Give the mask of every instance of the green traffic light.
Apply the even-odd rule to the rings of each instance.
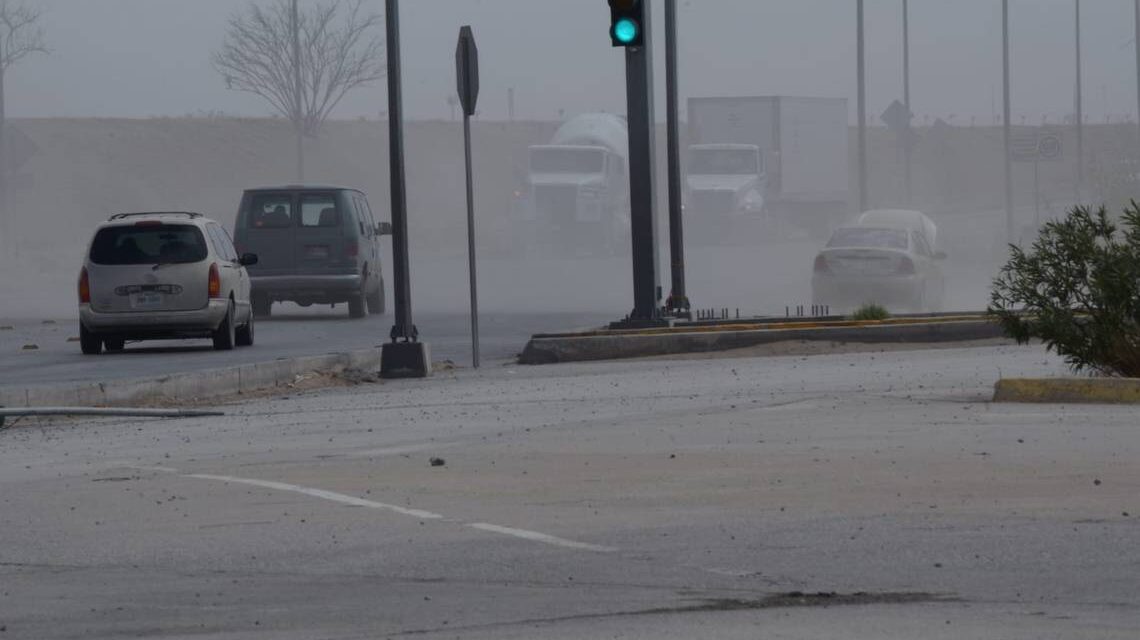
[[[622,18],[613,24],[613,36],[619,43],[627,45],[636,41],[639,35],[640,29],[640,25],[635,21],[629,18]]]

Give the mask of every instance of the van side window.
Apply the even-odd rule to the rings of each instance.
[[[341,226],[341,212],[337,205],[336,199],[334,195],[317,194],[319,195],[301,195],[301,209],[300,226],[305,227],[335,228]]]
[[[293,212],[292,198],[290,194],[256,194],[251,197],[249,209],[246,216],[246,226],[251,229],[264,228],[287,228],[292,226]]]
[[[361,231],[365,236],[370,238],[374,236],[375,232],[375,225],[371,224],[369,215],[363,200],[358,194],[353,194],[352,199],[359,223]]]
[[[228,260],[237,261],[239,258],[236,249],[230,236],[226,230],[219,225],[214,225],[223,253]]]
[[[372,212],[365,196],[361,194],[357,196],[358,200],[358,209],[362,212],[365,225],[370,227],[371,229],[375,230],[376,226],[376,222]]]

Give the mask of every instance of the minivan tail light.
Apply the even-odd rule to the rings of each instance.
[[[815,260],[814,267],[814,271],[817,273],[830,273],[831,270],[824,255],[818,255]]]
[[[210,298],[221,298],[221,288],[220,275],[217,263],[212,263],[209,270],[208,283],[208,294]]]
[[[913,261],[908,257],[902,257],[899,262],[896,273],[900,275],[911,275],[915,274],[915,266]]]
[[[350,240],[346,245],[345,249],[345,253],[346,257],[351,258],[356,258],[359,253],[359,243],[355,240]]]
[[[90,304],[91,300],[89,275],[86,267],[82,267],[78,283],[78,296],[80,304]]]

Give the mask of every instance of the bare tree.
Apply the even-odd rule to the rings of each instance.
[[[17,245],[14,239],[7,206],[8,192],[8,174],[9,164],[6,149],[5,77],[8,69],[28,56],[35,53],[47,53],[43,29],[37,25],[42,14],[40,10],[30,8],[22,3],[15,3],[8,0],[0,0],[0,256],[12,253]]]
[[[213,66],[224,78],[228,89],[253,93],[265,99],[275,112],[292,122],[299,135],[315,136],[330,114],[350,90],[384,77],[383,42],[375,32],[382,23],[381,16],[362,12],[363,0],[332,0],[298,10],[296,0],[274,0],[264,6],[251,3],[247,10],[231,16],[222,47],[212,55]]]

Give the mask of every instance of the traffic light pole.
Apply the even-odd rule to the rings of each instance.
[[[643,46],[626,48],[627,115],[629,130],[629,175],[631,195],[631,232],[634,296],[634,308],[629,317],[632,323],[659,322],[661,314],[658,302],[661,298],[658,268],[658,257],[655,178],[654,110],[653,105],[651,7],[646,6],[642,28],[644,36]]]
[[[395,323],[390,332],[391,342],[382,345],[381,376],[387,378],[425,377],[430,374],[430,357],[427,345],[418,341],[418,331],[412,321],[405,172],[403,134],[402,94],[398,0],[386,0],[386,17],[390,177]]]
[[[668,190],[671,275],[671,288],[667,306],[670,313],[678,316],[687,315],[691,307],[686,290],[681,186],[677,62],[677,39],[676,0],[665,0],[666,76]]]

